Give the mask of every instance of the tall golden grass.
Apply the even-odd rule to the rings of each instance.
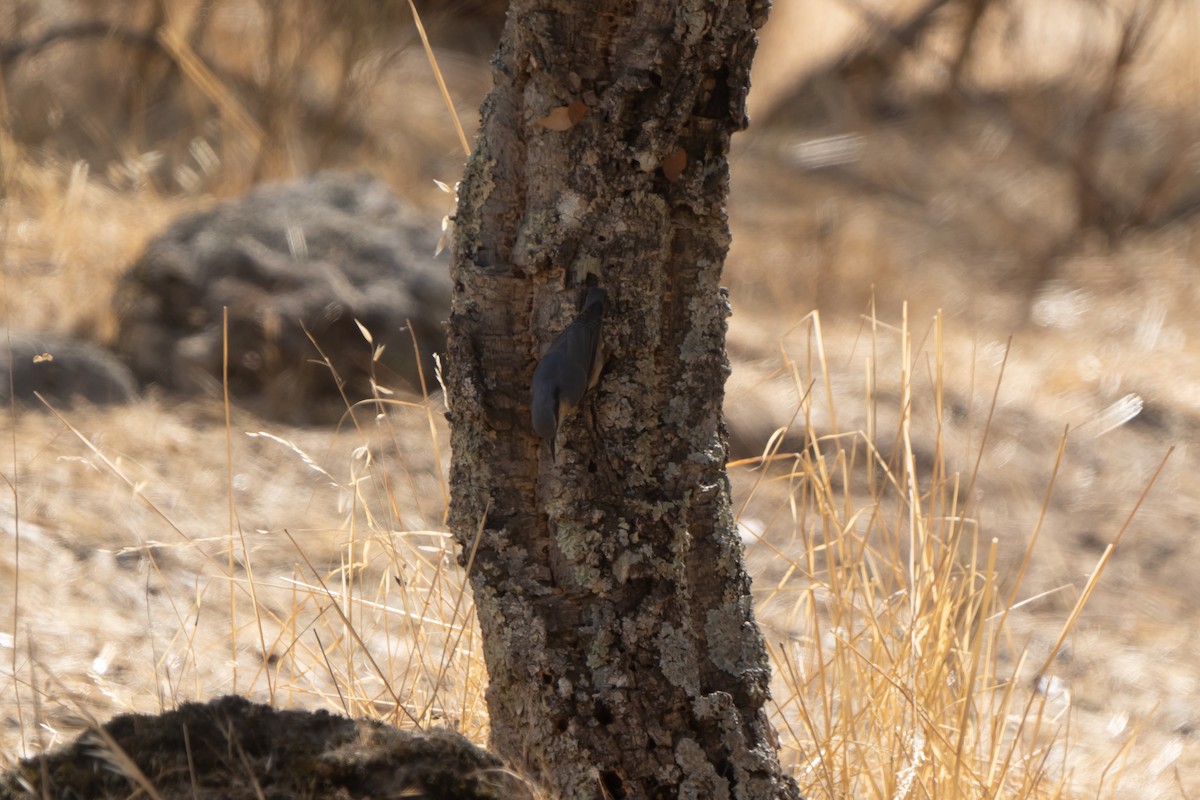
[[[761,457],[730,464],[739,485],[740,525],[748,536],[758,613],[768,637],[776,677],[774,713],[783,756],[810,797],[1076,797],[1093,782],[1070,773],[1070,717],[1051,666],[1109,560],[1107,549],[1062,625],[1055,647],[1032,656],[1007,623],[1022,612],[1021,570],[1005,576],[997,571],[996,542],[971,521],[971,475],[950,474],[941,455],[922,469],[912,450],[914,407],[937,420],[942,414],[941,320],[934,320],[929,350],[914,344],[930,333],[872,323],[864,338],[863,393],[872,417],[880,401],[871,388],[886,370],[898,373],[903,397],[897,429],[819,430],[813,416],[836,420],[837,407],[823,408],[833,376],[824,351],[818,315],[805,319],[810,340],[806,361],[784,363],[804,395],[796,416],[809,444],[799,453],[780,453],[778,436]],[[137,681],[114,679],[96,659],[83,676],[56,665],[68,652],[47,653],[41,627],[60,610],[32,607],[21,599],[43,567],[30,545],[10,562],[15,573],[7,591],[13,640],[0,689],[0,707],[19,724],[6,736],[5,757],[38,752],[49,732],[103,716],[95,708],[153,708],[227,692],[242,693],[285,707],[322,707],[413,728],[449,724],[480,743],[487,743],[486,677],[466,575],[471,554],[459,554],[440,522],[447,499],[437,397],[397,401],[384,392],[371,403],[348,410],[340,471],[285,437],[257,431],[253,436],[295,467],[335,486],[342,526],[327,532],[276,529],[271,547],[242,525],[236,483],[245,475],[233,440],[246,437],[233,411],[224,423],[225,503],[214,490],[202,511],[224,535],[204,535],[175,520],[152,486],[96,441],[106,432],[82,429],[69,412],[51,412],[67,438],[53,446],[88,460],[111,490],[160,520],[170,537],[129,546],[115,555],[140,559],[151,653]],[[412,438],[425,429],[422,485],[411,473]],[[898,363],[876,363],[880,336],[904,353]],[[1037,531],[1031,531],[1025,562],[1036,558]],[[403,527],[414,515],[431,521],[425,529]],[[104,649],[130,647],[136,644],[115,638]],[[15,523],[14,549],[27,536]],[[14,507],[23,500],[17,475]]]
[[[730,465],[735,470],[754,469],[759,473],[740,502],[752,509],[756,493],[772,482],[787,486],[771,525],[753,524],[754,547],[771,551],[771,575],[754,578],[760,620],[779,637],[771,649],[778,684],[776,721],[809,797],[882,797],[1029,798],[1072,797],[1097,788],[1071,774],[1069,705],[1053,667],[1125,528],[1120,528],[1091,573],[1052,646],[1033,654],[1007,623],[1023,612],[1022,577],[1037,553],[1039,529],[1031,530],[1023,560],[1013,575],[998,571],[997,542],[973,520],[972,489],[976,475],[950,472],[941,430],[945,413],[941,317],[914,333],[905,312],[898,327],[871,316],[865,321],[862,392],[872,422],[896,398],[881,399],[874,390],[887,371],[900,396],[896,429],[840,430],[818,314],[803,321],[809,339],[804,361],[787,363],[802,401],[796,418],[808,444],[801,453],[778,452],[786,432],[781,429],[761,457]],[[936,426],[931,462],[919,467],[911,429],[919,422]],[[899,360],[880,363],[881,337]],[[990,408],[976,446],[986,449]],[[814,426],[814,411],[821,406],[827,426]],[[1048,507],[1052,486],[1048,486],[1043,511]],[[1054,471],[1063,457],[1064,436]]]

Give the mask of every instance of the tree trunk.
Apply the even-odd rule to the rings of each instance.
[[[482,128],[462,184],[454,238],[454,294],[446,375],[453,447],[451,528],[464,551],[484,639],[493,747],[562,798],[798,798],[796,786],[780,769],[766,713],[770,666],[752,611],[749,581],[731,511],[722,410],[728,302],[719,280],[729,240],[726,211],[729,135],[743,126],[750,63],[767,9],[765,0],[717,2],[514,0],[494,63],[496,84],[483,105]],[[608,290],[602,340],[607,359],[598,385],[561,425],[555,458],[530,426],[530,382],[538,359],[576,313],[588,284]]]

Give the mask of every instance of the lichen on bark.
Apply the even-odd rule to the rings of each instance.
[[[488,695],[494,747],[558,796],[797,798],[796,787],[779,766],[766,720],[769,670],[766,651],[754,621],[747,577],[730,504],[722,405],[728,363],[724,348],[728,301],[719,279],[730,236],[725,215],[729,136],[745,124],[744,103],[756,29],[765,20],[765,2],[605,2],[594,4],[516,0],[494,60],[496,86],[484,104],[481,130],[462,185],[454,243],[454,296],[446,374],[452,429],[452,529],[466,553],[474,552],[471,575],[490,676]],[[560,428],[557,459],[529,423],[529,383],[539,356],[577,311],[586,284],[609,290],[603,337],[607,360],[599,384]],[[539,125],[554,109],[587,108],[570,127]],[[683,170],[663,170],[668,157]]]

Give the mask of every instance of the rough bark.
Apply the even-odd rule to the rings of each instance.
[[[797,798],[797,788],[780,770],[766,714],[770,665],[752,613],[749,581],[730,507],[722,401],[728,366],[724,346],[728,302],[719,281],[729,239],[725,208],[729,136],[743,126],[750,63],[767,7],[765,0],[571,3],[560,0],[515,0],[494,62],[495,86],[484,103],[482,129],[461,186],[455,233],[454,290],[446,376],[452,428],[452,529],[468,559],[490,677],[488,696],[494,748],[565,798]],[[599,385],[561,428],[556,461],[530,427],[529,385],[538,358],[575,313],[586,284],[601,285],[610,293],[602,337],[608,358]]]

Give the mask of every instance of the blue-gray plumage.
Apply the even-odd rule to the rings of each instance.
[[[607,291],[601,288],[590,288],[587,294],[582,311],[555,339],[535,370],[531,388],[531,405],[533,428],[538,435],[549,440],[552,458],[555,454],[556,435],[563,419],[579,405],[587,391],[598,382],[603,361],[601,353],[601,326]]]

